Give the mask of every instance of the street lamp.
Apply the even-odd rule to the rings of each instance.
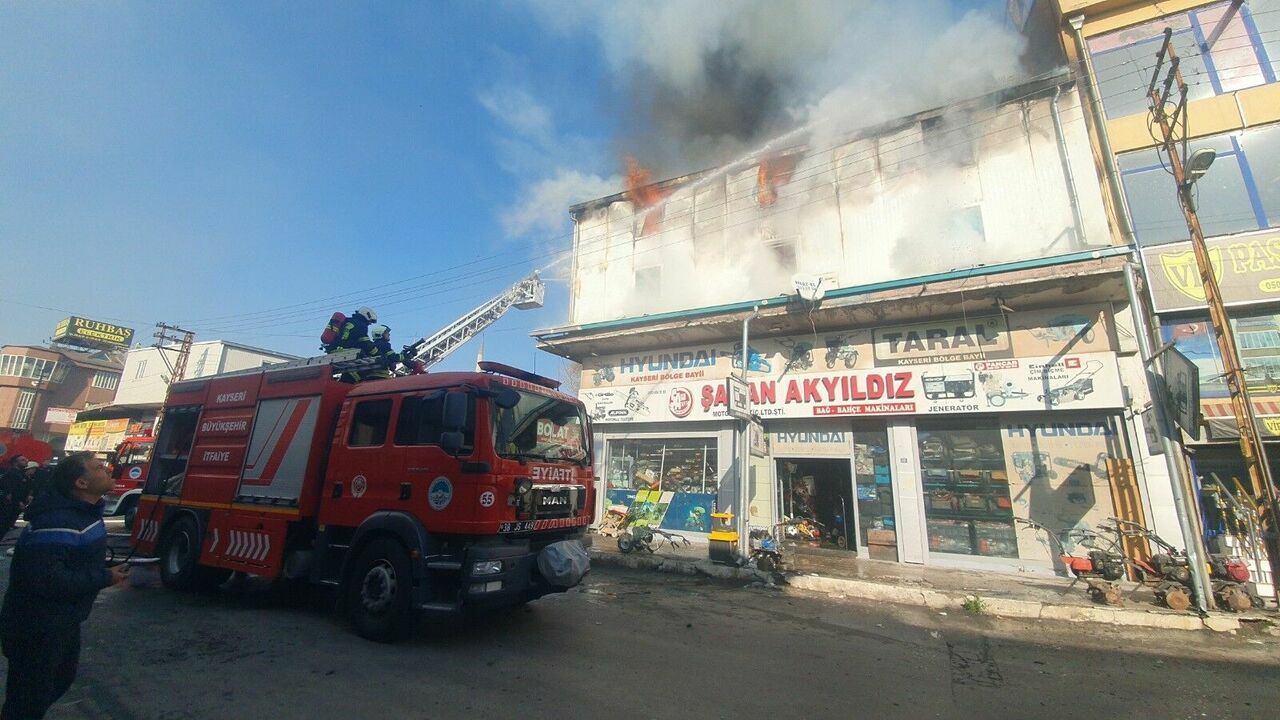
[[[1205,175],[1216,159],[1216,151],[1211,148],[1202,148],[1195,151],[1188,159],[1185,164],[1185,178],[1182,189],[1186,196],[1189,207],[1194,212],[1196,208],[1194,196],[1190,192],[1194,184]]]

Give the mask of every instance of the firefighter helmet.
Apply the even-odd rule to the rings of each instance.
[[[377,323],[377,315],[374,310],[366,306],[362,306],[357,310],[355,314],[361,317],[370,323]]]
[[[389,336],[390,328],[384,325],[376,325],[371,328],[370,335],[371,339],[375,341],[382,340],[385,336],[389,341]]]

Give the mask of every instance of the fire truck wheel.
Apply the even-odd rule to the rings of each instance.
[[[362,637],[379,642],[389,642],[404,637],[411,628],[414,619],[411,605],[412,575],[408,554],[400,543],[393,539],[382,537],[373,540],[362,550],[347,581],[346,600],[353,625]]]
[[[198,564],[201,541],[196,523],[191,517],[185,517],[176,521],[165,534],[159,551],[161,580],[167,588],[181,590],[210,590],[222,584],[230,575],[230,571],[224,569],[204,567]]]

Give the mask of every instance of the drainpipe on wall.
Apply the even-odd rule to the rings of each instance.
[[[1053,122],[1071,210],[1077,250],[1087,245],[1082,214],[1080,208],[1076,184],[1071,164],[1070,154],[1061,120],[1058,104],[1061,93],[1061,86],[1057,86],[1050,104],[1051,115]]]
[[[738,542],[738,554],[744,559],[750,557],[749,498],[750,430],[750,421],[742,420],[738,422],[741,428],[736,450],[739,454],[738,473],[738,493],[737,504],[739,537]],[[757,317],[759,305],[754,305],[751,313],[744,318],[742,329],[742,380],[747,383],[750,356],[749,349],[749,322]],[[750,408],[750,401],[748,396],[748,408]]]
[[[1082,29],[1084,21],[1084,15],[1077,15],[1067,19],[1073,32],[1077,52],[1081,60],[1084,76],[1082,84],[1085,90],[1089,114],[1096,129],[1098,143],[1102,154],[1103,167],[1116,212],[1117,225],[1126,244],[1134,245],[1135,239],[1129,220],[1129,210],[1120,180],[1119,173],[1102,109],[1102,104],[1093,81],[1095,74],[1092,61],[1087,49]]]
[[[1212,587],[1206,571],[1206,557],[1202,544],[1202,539],[1192,521],[1195,506],[1187,495],[1189,486],[1184,481],[1181,461],[1181,448],[1172,440],[1174,429],[1165,411],[1161,396],[1157,393],[1154,373],[1148,364],[1155,361],[1149,333],[1143,331],[1144,313],[1132,275],[1133,265],[1127,262],[1124,266],[1124,278],[1132,314],[1139,331],[1135,333],[1137,339],[1142,362],[1142,369],[1152,399],[1151,407],[1169,475],[1176,513],[1180,529],[1185,537],[1187,557],[1199,611],[1204,615],[1209,609],[1208,600],[1212,595]]]

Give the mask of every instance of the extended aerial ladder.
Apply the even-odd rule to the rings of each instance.
[[[469,340],[495,323],[510,309],[535,309],[543,306],[545,287],[538,273],[535,272],[460,317],[434,334],[405,347],[405,365],[420,363],[419,368],[425,370],[438,363]],[[385,361],[380,357],[361,357],[358,348],[272,365],[272,370],[321,365],[330,365],[335,373],[377,368]],[[222,374],[230,375],[260,372],[260,368]]]

